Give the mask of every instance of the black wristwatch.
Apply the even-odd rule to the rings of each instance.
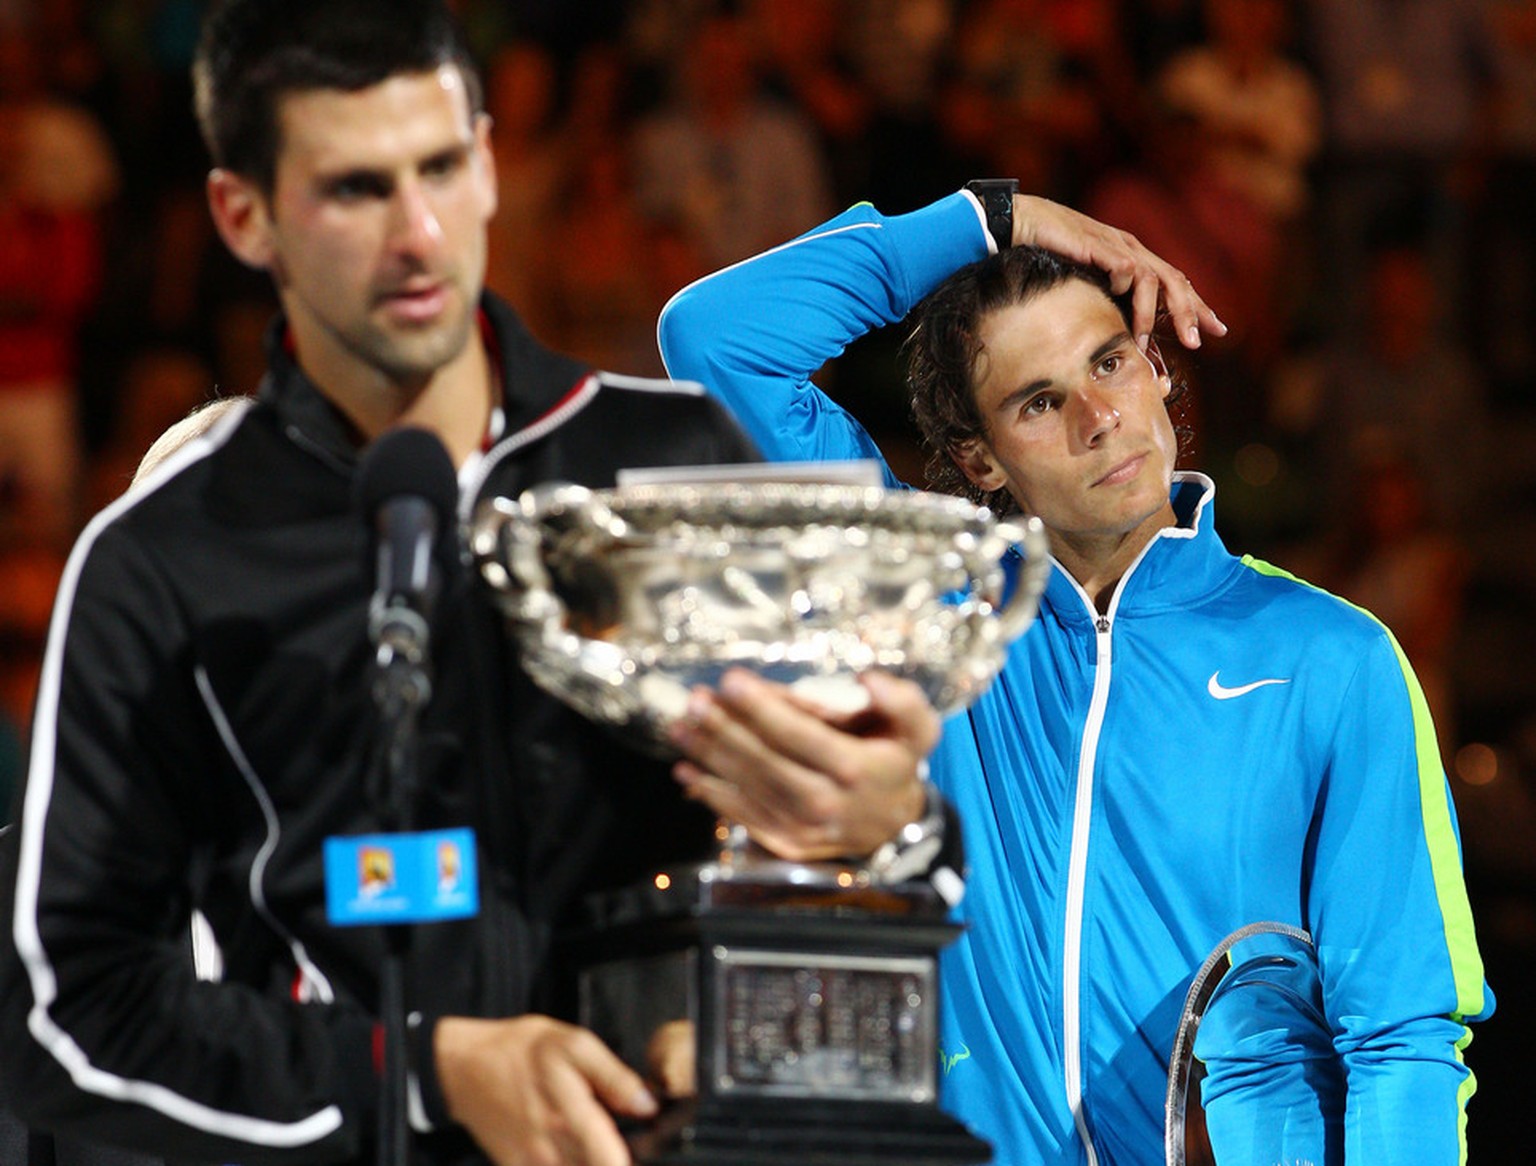
[[[919,818],[903,827],[894,838],[880,846],[865,862],[865,868],[875,885],[889,885],[924,877],[949,906],[957,905],[964,893],[965,851],[958,819],[946,800],[928,780],[926,761],[920,770],[926,794],[924,808]]]
[[[1014,179],[976,179],[966,183],[965,188],[979,200],[984,214],[987,228],[1000,251],[1012,247],[1013,235],[1013,202],[1018,190],[1018,181]]]

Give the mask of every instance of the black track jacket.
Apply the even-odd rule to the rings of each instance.
[[[223,1162],[367,1160],[376,1124],[376,1003],[383,938],[378,927],[331,928],[324,914],[322,839],[379,829],[364,788],[378,720],[369,691],[367,530],[351,499],[357,454],[345,423],[285,353],[278,324],[258,402],[215,427],[88,525],[71,556],[52,619],[19,827],[2,843],[6,952],[0,982],[0,1076],[10,1105],[29,1123],[182,1159]],[[478,918],[416,927],[408,1005],[424,1015],[507,1016],[541,1008],[552,932],[582,893],[706,851],[712,818],[682,797],[663,764],[641,757],[534,687],[520,669],[484,587],[463,571],[437,603],[434,698],[422,717],[420,829],[473,826],[481,855],[481,910]],[[756,461],[750,444],[720,407],[692,386],[599,374],[538,345],[507,306],[487,295],[482,307],[501,359],[508,425],[466,486],[462,507],[553,479],[610,487],[620,466]],[[196,979],[187,954],[187,921],[195,907],[209,918],[223,954],[222,982]],[[448,1162],[473,1153],[462,1131],[419,1138],[418,1161]],[[427,1112],[443,1117],[428,1064],[421,1064]]]

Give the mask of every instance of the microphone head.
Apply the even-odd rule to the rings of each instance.
[[[370,532],[368,557],[371,564],[386,549],[384,544],[406,532],[401,525],[418,530],[425,519],[433,545],[432,557],[450,572],[457,565],[456,520],[458,481],[450,456],[438,436],[420,427],[400,427],[383,432],[362,454],[354,484],[354,501]]]
[[[361,512],[370,518],[388,501],[401,496],[423,498],[431,505],[441,530],[453,526],[458,499],[457,477],[449,454],[439,437],[424,428],[407,426],[388,430],[376,439],[364,452],[360,460],[354,487],[354,497]]]

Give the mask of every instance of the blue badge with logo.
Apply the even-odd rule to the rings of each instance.
[[[468,827],[438,831],[326,838],[324,847],[328,921],[337,926],[415,923],[469,917],[478,913],[478,882],[474,831]]]

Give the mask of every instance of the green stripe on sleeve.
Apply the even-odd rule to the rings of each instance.
[[[1396,655],[1409,696],[1413,720],[1421,818],[1455,986],[1459,1018],[1481,1012],[1484,1006],[1484,972],[1462,873],[1460,850],[1452,820],[1448,793],[1431,716],[1421,686],[1395,635],[1370,612],[1249,554],[1240,561],[1260,574],[1286,579],[1328,596],[1365,615],[1385,631]],[[1463,1087],[1470,1096],[1471,1078]]]

